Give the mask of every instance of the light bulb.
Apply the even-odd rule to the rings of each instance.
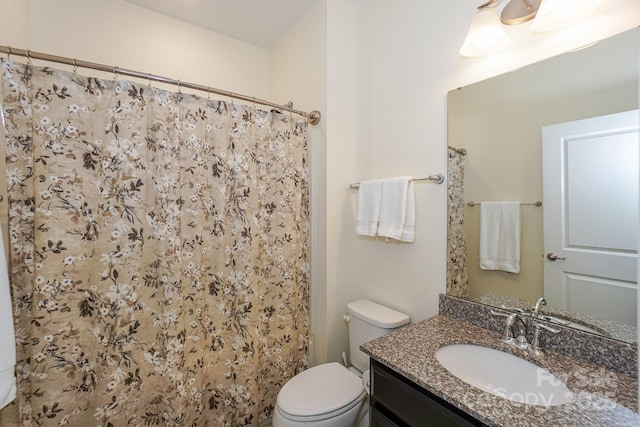
[[[532,24],[532,30],[537,32],[552,31],[563,28],[578,22],[584,19],[594,12],[601,4],[603,0],[543,0]]]
[[[508,44],[509,40],[500,22],[496,9],[492,7],[485,7],[477,11],[474,15],[472,19],[468,34],[460,51],[461,56],[474,57],[482,56],[494,53],[504,48]]]

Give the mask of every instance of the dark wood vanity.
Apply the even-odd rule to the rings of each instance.
[[[484,424],[445,401],[375,360],[371,360],[371,387],[370,410],[370,427],[379,427],[412,426],[418,427],[427,426],[457,427],[486,426]]]

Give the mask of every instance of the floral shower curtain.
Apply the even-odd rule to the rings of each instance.
[[[309,194],[306,119],[118,80],[103,80],[45,67],[36,67],[3,60],[1,96],[6,129],[11,261],[10,272],[16,322],[18,399],[10,408],[24,425],[118,426],[151,425],[174,426],[220,426],[257,425],[272,413],[277,392],[286,380],[308,366],[309,318]]]
[[[469,296],[469,282],[467,270],[467,259],[466,242],[464,232],[464,172],[465,158],[463,154],[449,148],[448,153],[448,247],[447,274],[447,286],[446,291],[448,295],[463,297]]]

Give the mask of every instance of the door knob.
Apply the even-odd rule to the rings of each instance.
[[[547,254],[547,259],[551,261],[561,260],[565,260],[567,258],[563,257],[560,257],[551,252]]]

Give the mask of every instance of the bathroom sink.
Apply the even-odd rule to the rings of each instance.
[[[546,369],[538,366],[514,355],[490,348],[473,345],[461,344],[442,347],[436,353],[436,358],[450,373],[469,384],[475,387],[497,396],[520,403],[541,406],[556,406],[571,402],[574,398],[573,394],[562,381]]]

